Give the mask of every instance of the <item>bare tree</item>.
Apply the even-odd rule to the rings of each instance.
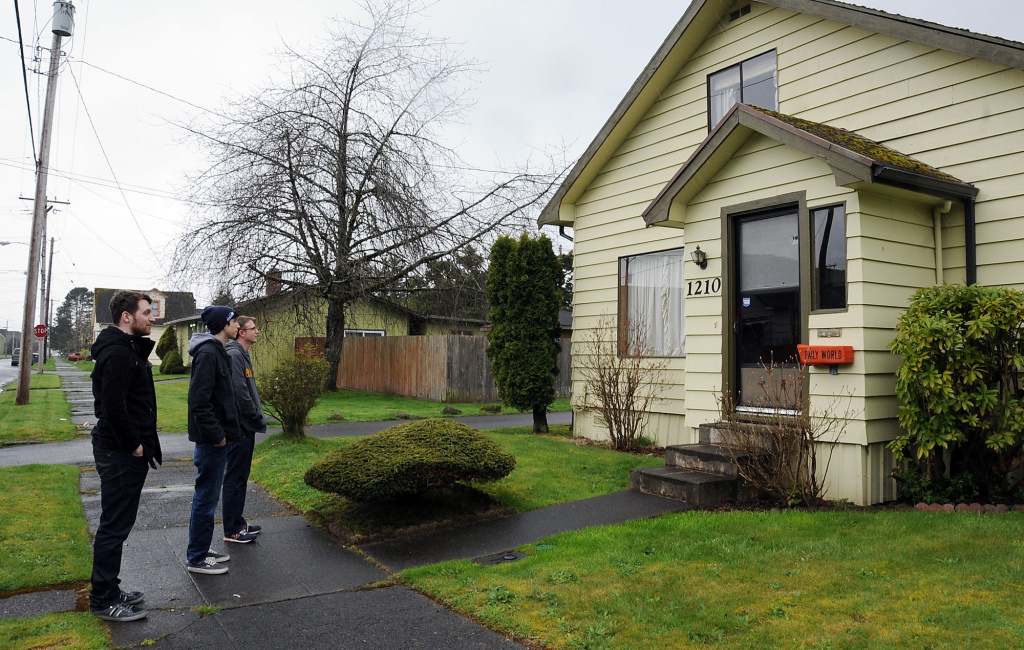
[[[613,448],[619,450],[634,450],[638,447],[650,417],[651,407],[660,401],[667,387],[664,381],[664,371],[669,364],[666,358],[652,358],[648,329],[643,321],[630,322],[626,317],[620,322],[606,314],[596,327],[586,330],[581,339],[573,344],[573,367],[583,382],[583,392],[574,396],[574,408],[581,411],[593,411],[599,424],[607,427]]]
[[[211,166],[194,181],[195,201],[206,207],[194,218],[177,244],[175,266],[186,280],[212,276],[231,278],[238,298],[260,295],[268,280],[313,296],[326,304],[326,356],[330,366],[326,388],[334,389],[344,338],[346,306],[361,296],[383,293],[429,262],[449,256],[472,242],[488,240],[504,229],[523,226],[551,192],[558,175],[521,170],[483,174],[466,168],[455,151],[442,143],[443,127],[459,119],[467,105],[466,86],[476,64],[460,59],[443,40],[418,32],[413,23],[417,7],[404,0],[366,5],[368,23],[337,22],[326,42],[311,55],[289,49],[283,54],[288,79],[233,104],[223,116],[182,125],[210,154]]]

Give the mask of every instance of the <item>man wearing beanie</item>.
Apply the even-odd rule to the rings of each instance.
[[[189,352],[192,357],[191,376],[188,397],[188,438],[195,443],[193,462],[197,469],[190,521],[187,554],[188,572],[222,575],[229,570],[223,563],[230,559],[228,555],[215,553],[210,549],[215,525],[215,513],[221,490],[225,470],[227,443],[238,440],[240,435],[238,412],[231,380],[230,361],[225,348],[227,341],[234,339],[239,328],[234,310],[227,306],[213,305],[203,309],[201,318],[210,333],[196,333],[189,341]]]

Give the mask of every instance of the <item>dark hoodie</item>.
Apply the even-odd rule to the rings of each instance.
[[[241,437],[238,410],[232,383],[229,358],[224,345],[217,337],[208,333],[199,333],[192,336],[189,343],[189,353],[192,357],[191,376],[188,397],[188,439],[198,444],[217,445],[221,440],[236,441]]]
[[[132,454],[141,444],[146,461],[163,462],[156,428],[157,422],[157,407],[151,367],[148,357],[156,343],[147,337],[128,334],[113,326],[108,326],[98,336],[91,349],[91,355],[96,361],[92,376],[97,422],[92,431],[93,445],[101,449],[121,450]]]

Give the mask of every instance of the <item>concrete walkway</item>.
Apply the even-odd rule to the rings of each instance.
[[[246,545],[221,543],[219,527],[212,547],[231,554],[229,574],[213,576],[186,573],[184,556],[194,475],[190,443],[165,450],[165,458],[175,458],[149,474],[142,498],[138,521],[126,544],[122,570],[123,588],[145,591],[149,618],[134,623],[110,624],[112,636],[117,646],[135,646],[152,639],[158,648],[243,648],[348,647],[375,648],[514,648],[519,646],[391,580],[392,572],[451,559],[492,557],[559,532],[633,520],[686,509],[686,504],[626,491],[434,533],[377,543],[353,550],[289,510],[251,482],[246,511],[247,517],[265,527],[256,542]],[[70,442],[0,450],[0,465],[30,462],[89,464],[92,460]],[[74,609],[73,592],[40,592],[0,600],[0,618]],[[86,470],[81,479],[82,500],[91,533],[95,531],[99,514],[99,482],[96,473]],[[360,424],[340,424],[316,429],[322,435],[366,435]],[[498,424],[499,416],[483,418],[489,426],[529,426],[530,414]],[[222,608],[218,614],[202,617],[191,608],[202,604]],[[181,434],[166,434],[163,439],[184,438]],[[383,428],[393,423],[365,423]]]

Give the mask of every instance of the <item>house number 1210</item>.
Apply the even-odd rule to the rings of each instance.
[[[693,296],[717,294],[721,289],[721,278],[712,278],[708,279],[687,282],[687,291],[686,296]]]

